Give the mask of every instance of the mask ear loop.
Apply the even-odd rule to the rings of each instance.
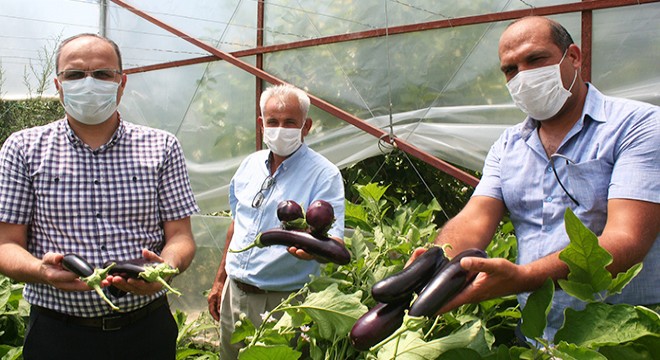
[[[555,157],[559,157],[564,159],[565,160],[566,160],[567,165],[570,163],[575,163],[571,159],[561,154],[555,153],[550,156],[550,160],[552,169],[556,179],[558,183],[567,196],[572,200],[572,202],[576,204],[576,206],[580,206],[579,202],[572,196],[564,186],[561,181],[557,173],[555,166]]]

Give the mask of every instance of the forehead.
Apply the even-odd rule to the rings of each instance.
[[[540,18],[532,18],[530,19],[525,19],[511,25],[505,30],[500,39],[498,51],[501,61],[513,56],[546,49],[550,46],[557,46],[552,42],[550,26],[547,20]]]
[[[59,65],[60,69],[82,69],[117,68],[119,60],[112,45],[102,39],[89,36],[86,36],[74,39],[64,45],[60,50]]]
[[[283,97],[280,95],[275,95],[268,99],[265,105],[265,113],[269,114],[277,112],[285,112],[289,113],[300,112],[300,105],[297,97],[291,94]]]

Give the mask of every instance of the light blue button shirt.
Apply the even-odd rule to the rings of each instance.
[[[605,96],[590,84],[582,116],[566,136],[557,151],[562,157],[555,157],[555,170],[566,191],[562,189],[552,169],[552,164],[545,152],[538,135],[537,122],[529,118],[522,123],[506,130],[491,148],[486,160],[482,178],[473,195],[491,197],[503,200],[510,213],[518,241],[518,264],[526,264],[565,248],[569,241],[565,230],[563,218],[566,207],[571,208],[582,222],[597,235],[602,234],[607,218],[607,200],[615,198],[633,199],[660,203],[660,108],[649,104]],[[660,244],[657,239],[645,259],[642,272],[624,289],[623,293],[606,300],[613,303],[652,304],[660,303],[660,284],[657,277],[660,272]],[[563,322],[563,308],[568,307],[579,309],[585,304],[558,290],[549,319],[549,326],[544,335],[550,341]],[[524,306],[528,294],[520,294],[519,300]],[[577,201],[579,206],[570,199],[567,192]]]
[[[236,250],[243,248],[251,244],[259,232],[281,226],[276,214],[278,204],[285,200],[294,200],[306,209],[313,201],[321,199],[329,202],[333,206],[336,219],[329,234],[343,239],[345,206],[343,181],[338,168],[324,157],[303,144],[297,151],[283,162],[273,175],[275,182],[270,188],[264,191],[264,202],[257,208],[252,207],[253,200],[269,173],[268,159],[269,151],[265,150],[253,153],[242,162],[230,183],[229,198],[234,224],[234,232],[231,242],[230,248]],[[265,290],[290,291],[299,289],[310,280],[310,275],[319,275],[320,267],[319,262],[301,260],[288,253],[285,246],[276,245],[262,248],[255,248],[239,253],[227,253],[226,270],[229,278],[253,285]]]

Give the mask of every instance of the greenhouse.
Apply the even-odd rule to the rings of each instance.
[[[119,109],[124,120],[172,132],[182,145],[193,191],[202,212],[191,217],[198,252],[190,268],[172,282],[184,295],[172,298],[172,307],[187,313],[190,320],[207,311],[206,291],[211,287],[222,253],[230,220],[228,195],[230,179],[246,156],[265,147],[258,129],[259,94],[270,85],[289,83],[307,91],[311,99],[312,130],[304,142],[342,169],[397,150],[458,180],[470,193],[477,184],[488,151],[504,130],[522,121],[526,115],[514,105],[499,64],[498,40],[512,20],[531,15],[547,16],[565,26],[583,53],[582,77],[605,94],[660,105],[660,20],[660,3],[656,0],[490,0],[458,1],[416,0],[316,0],[233,0],[155,1],[133,0],[0,0],[0,100],[5,101],[55,97],[53,54],[60,41],[78,33],[98,33],[114,40],[122,51],[123,69],[129,77]],[[659,328],[649,341],[660,341]]]

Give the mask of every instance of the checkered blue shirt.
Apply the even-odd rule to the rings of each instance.
[[[159,253],[164,245],[163,222],[184,218],[199,211],[191,189],[184,157],[178,140],[170,133],[121,121],[117,130],[109,142],[94,151],[74,134],[65,118],[47,125],[24,130],[13,134],[7,139],[0,152],[0,222],[29,225],[27,245],[29,252],[39,259],[47,252],[67,253],[73,252],[85,257],[94,267],[101,267],[107,261],[141,257],[141,249],[146,248]],[[26,284],[23,295],[29,303],[77,316],[87,317],[104,315],[113,311],[95,292],[65,292],[44,284]],[[161,296],[163,292],[149,296],[128,295],[118,299],[109,297],[123,312],[137,309]]]

